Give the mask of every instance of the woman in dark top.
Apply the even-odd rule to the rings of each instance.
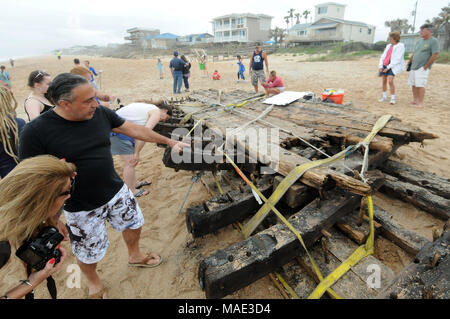
[[[47,92],[48,88],[51,83],[51,78],[49,74],[41,70],[37,70],[30,73],[28,80],[28,86],[33,90],[25,101],[25,111],[30,121],[37,117],[41,114],[45,112],[54,107],[54,106],[47,97]]]
[[[180,55],[182,56],[180,57],[186,64],[184,65],[183,72],[183,78],[186,92],[189,92],[189,81],[191,64],[184,55]]]

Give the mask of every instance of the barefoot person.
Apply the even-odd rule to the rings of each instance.
[[[276,70],[275,72],[274,70],[270,72],[270,74],[269,78],[266,83],[262,83],[263,88],[264,87],[266,95],[274,94],[278,94],[285,90],[284,84],[281,78],[281,77],[276,74]]]
[[[439,41],[431,35],[432,28],[432,24],[425,24],[420,27],[420,35],[422,38],[417,43],[410,59],[411,69],[408,81],[408,84],[412,86],[413,101],[410,103],[419,107],[423,107],[423,103],[425,94],[425,88],[431,67],[438,56],[440,49]]]
[[[145,181],[137,182],[135,169],[139,161],[139,155],[145,143],[143,140],[135,140],[125,135],[115,133],[111,133],[110,142],[111,140],[111,151],[112,155],[120,155],[123,163],[123,178],[125,183],[133,193],[135,197],[145,196],[149,193],[143,186],[150,185],[150,182]],[[172,108],[167,105],[162,105],[158,107],[152,104],[142,103],[131,103],[116,110],[117,114],[124,119],[133,123],[153,129],[159,121],[165,121],[169,119],[172,114]]]
[[[390,102],[391,106],[392,105],[396,104],[394,78],[398,74],[405,70],[404,63],[404,58],[405,48],[404,44],[400,42],[400,32],[390,32],[389,35],[389,40],[390,44],[387,45],[379,61],[379,74],[382,78],[382,85],[383,93],[382,97],[379,102],[387,101],[387,84],[389,83],[391,97]]]
[[[258,93],[258,79],[262,83],[266,83],[266,76],[264,72],[264,63],[266,67],[266,72],[269,73],[269,69],[268,60],[266,53],[262,51],[260,45],[256,45],[255,50],[252,54],[250,61],[249,70],[249,74],[251,77],[251,82],[254,87],[256,93]]]
[[[95,91],[86,78],[68,73],[63,73],[56,77],[49,88],[49,94],[56,107],[25,125],[19,140],[19,160],[43,154],[49,154],[75,164],[77,168],[77,184],[72,195],[65,204],[64,211],[73,253],[77,257],[79,265],[87,280],[89,298],[106,298],[105,289],[96,271],[97,263],[103,259],[109,244],[105,222],[108,221],[115,230],[121,232],[128,249],[128,262],[129,266],[154,267],[162,263],[162,257],[154,253],[144,254],[139,247],[140,235],[144,220],[141,210],[133,194],[116,173],[110,148],[110,132],[123,134],[142,141],[166,144],[178,152],[188,145],[165,137],[146,127],[132,123],[121,118],[114,111],[99,105],[95,100]]]
[[[25,101],[24,107],[27,115],[30,121],[37,117],[41,114],[53,108],[55,106],[49,100],[47,94],[48,88],[51,83],[51,78],[49,74],[44,71],[37,70],[32,72],[31,72],[28,78],[28,87],[32,90],[28,97]]]

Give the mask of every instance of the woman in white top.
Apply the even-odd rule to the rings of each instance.
[[[115,133],[111,133],[110,141],[111,143],[111,151],[112,155],[120,155],[123,163],[123,178],[125,183],[137,198],[149,193],[145,188],[140,188],[146,185],[150,185],[150,182],[142,181],[138,183],[136,178],[135,169],[139,161],[139,154],[146,142],[140,140],[136,140],[124,135]],[[172,114],[172,110],[170,106],[166,105],[162,105],[158,107],[152,104],[142,103],[132,103],[115,110],[118,115],[126,120],[136,124],[145,126],[151,129],[153,129],[159,121],[165,121],[169,119]]]
[[[405,70],[404,56],[405,50],[404,44],[400,42],[400,32],[390,32],[389,35],[389,43],[386,47],[379,61],[379,74],[382,78],[382,83],[383,95],[379,102],[387,101],[387,83],[389,83],[390,90],[391,96],[390,104],[396,104],[395,94],[394,77],[398,74]]]

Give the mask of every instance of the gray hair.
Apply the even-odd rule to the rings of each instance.
[[[74,98],[73,93],[73,89],[81,85],[89,83],[87,79],[79,75],[74,74],[70,73],[62,73],[55,77],[52,82],[48,89],[48,95],[54,104],[54,105],[58,105],[59,100],[66,100],[72,102]]]

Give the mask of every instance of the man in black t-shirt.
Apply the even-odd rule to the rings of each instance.
[[[110,150],[110,132],[120,133],[142,141],[166,144],[178,152],[188,145],[165,137],[144,126],[134,124],[121,118],[113,111],[99,105],[95,100],[95,91],[86,79],[80,76],[68,73],[57,75],[48,90],[56,107],[26,125],[20,135],[19,148],[19,156],[20,160],[42,154],[49,154],[75,164],[77,168],[77,177],[73,195],[65,202],[64,211],[73,251],[83,272],[87,278],[90,297],[105,298],[105,291],[96,271],[96,265],[104,256],[109,243],[107,237],[105,220],[107,220],[115,230],[121,231],[128,248],[130,266],[151,267],[159,265],[162,261],[161,257],[153,253],[146,255],[139,250],[139,238],[144,219],[136,199],[115,171]],[[63,226],[59,229],[64,232]]]

